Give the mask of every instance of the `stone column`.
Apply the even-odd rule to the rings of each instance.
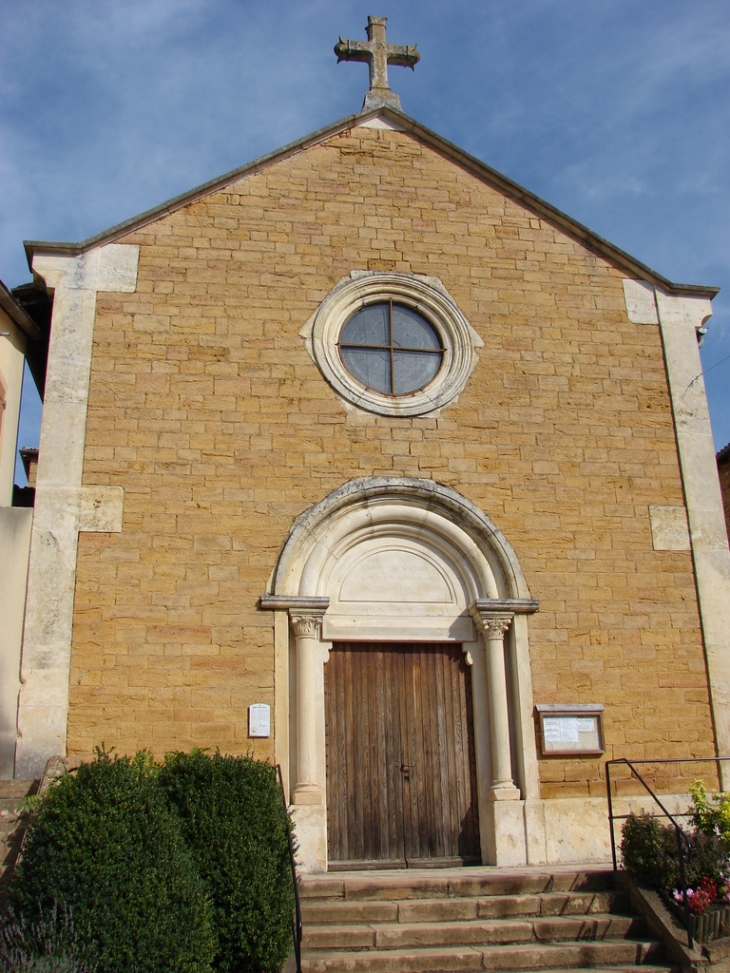
[[[526,842],[523,807],[520,791],[514,784],[511,756],[508,693],[504,654],[504,638],[513,620],[513,613],[495,611],[475,605],[470,613],[483,636],[486,677],[486,706],[489,716],[491,752],[492,781],[486,796],[486,806],[480,807],[480,821],[483,861],[487,864],[510,866],[524,864],[526,860]]]
[[[259,608],[276,613],[275,632],[276,654],[276,752],[288,765],[287,781],[290,786],[290,802],[298,841],[297,864],[303,872],[323,872],[327,870],[326,773],[325,713],[324,706],[324,667],[331,644],[321,640],[322,621],[329,604],[329,597],[292,595],[266,594],[259,599]],[[289,673],[290,647],[294,650],[293,662],[295,679],[290,682]],[[294,715],[293,727],[289,721],[290,704]],[[291,748],[288,742],[291,728]]]
[[[323,678],[322,649],[320,638],[322,620],[326,609],[307,608],[290,610],[290,621],[295,637],[296,683],[296,777],[292,792],[292,804],[318,805],[323,803],[324,790],[317,758],[317,729],[322,719],[318,712]]]
[[[489,793],[489,800],[519,800],[519,792],[514,783],[511,763],[509,717],[506,674],[504,660],[504,637],[512,622],[513,616],[509,614],[490,614],[478,610],[474,615],[478,626],[483,632],[485,643],[489,715],[491,735],[493,780]]]

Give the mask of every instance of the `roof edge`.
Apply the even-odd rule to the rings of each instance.
[[[33,340],[37,340],[41,338],[42,334],[40,329],[27,312],[17,301],[12,294],[6,287],[2,281],[0,281],[0,306],[8,315],[19,328],[23,331],[25,335]]]
[[[390,106],[380,106],[352,114],[235,169],[213,179],[80,242],[23,241],[30,269],[33,255],[39,252],[73,255],[79,255],[99,245],[107,244],[203,197],[246,175],[252,174],[275,161],[282,161],[372,117],[389,116],[403,129],[416,135],[433,148],[471,171],[478,177],[495,185],[539,214],[560,226],[564,231],[639,278],[652,283],[673,294],[714,298],[721,289],[716,286],[673,282],[543,199],[425,126],[410,116]]]
[[[673,282],[564,212],[482,161],[410,117],[393,110],[389,111],[403,123],[407,121],[409,130],[416,132],[435,148],[439,149],[483,178],[487,176],[488,180],[528,206],[536,212],[556,223],[568,233],[643,279],[648,280],[673,293],[684,293],[694,296],[706,296],[711,299],[719,293],[721,287],[712,285],[688,284]]]
[[[275,161],[280,161],[306,149],[350,127],[357,121],[368,116],[375,116],[382,113],[382,108],[353,114],[260,157],[174,197],[154,207],[79,242],[65,242],[30,240],[23,241],[29,265],[32,270],[31,256],[37,252],[79,255],[99,245],[106,244],[165,215],[169,214],[205,196],[246,175],[251,174]]]

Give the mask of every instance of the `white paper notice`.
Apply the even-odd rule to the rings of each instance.
[[[579,736],[578,717],[560,716],[558,717],[545,717],[543,723],[545,744],[561,745],[570,744],[575,744],[579,742]]]
[[[579,733],[587,733],[594,734],[596,731],[596,717],[579,717],[577,720]]]
[[[561,743],[579,743],[578,718],[574,717],[561,717]]]
[[[249,737],[263,737],[265,738],[270,736],[270,706],[267,704],[252,704],[249,708]]]
[[[561,731],[560,727],[561,719],[558,717],[544,717],[543,722],[545,744],[556,744],[561,742]]]

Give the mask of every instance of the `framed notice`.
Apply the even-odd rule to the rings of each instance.
[[[604,753],[602,720],[603,704],[545,704],[536,706],[541,756],[596,756]]]
[[[266,704],[252,704],[249,708],[249,738],[268,738],[270,735],[270,706]]]

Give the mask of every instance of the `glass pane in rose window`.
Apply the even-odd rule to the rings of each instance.
[[[354,347],[356,348],[341,348],[342,359],[347,369],[367,387],[383,392],[391,393],[391,376],[390,355],[389,351]]]
[[[388,335],[388,319],[389,309],[387,304],[381,303],[363,307],[353,315],[345,325],[341,333],[340,344],[384,345],[389,344]]]
[[[441,362],[441,356],[433,353],[422,353],[410,351],[395,351],[394,356],[394,394],[405,394],[422,388],[430,382],[438,372]]]
[[[395,347],[419,349],[430,349],[437,350],[441,348],[439,337],[435,329],[421,315],[407,307],[393,304],[393,343]]]

